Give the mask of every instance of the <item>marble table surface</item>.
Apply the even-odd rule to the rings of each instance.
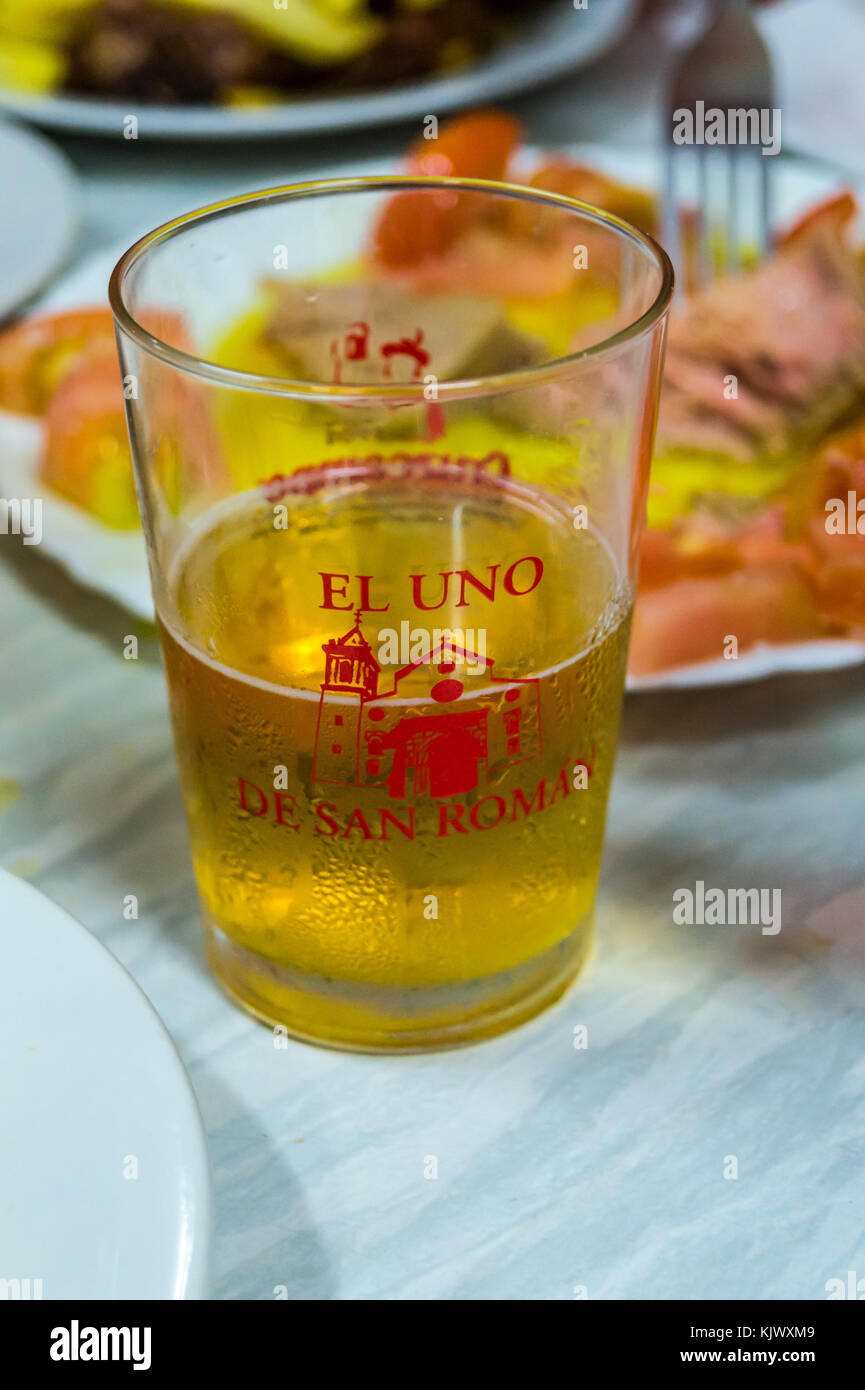
[[[117,606],[76,586],[37,551],[4,535],[0,550],[0,864],[29,879],[81,919],[128,967],[161,1014],[189,1071],[208,1131],[215,1189],[214,1298],[270,1300],[284,1286],[290,1297],[326,1299],[825,1298],[827,1280],[865,1271],[865,1009],[865,669],[779,679],[713,691],[629,696],[611,804],[594,963],[560,1004],[514,1034],[461,1052],[397,1059],[341,1055],[295,1044],[276,1051],[271,1034],[227,1003],[203,965],[192,875],[155,638]],[[399,149],[405,129],[328,142],[193,151],[70,140],[66,147],[85,177],[86,209],[81,251],[140,231],[206,198],[282,180],[339,159]],[[536,139],[642,137],[651,125],[651,83],[633,45],[612,64],[520,104]],[[672,894],[696,882],[782,890],[782,931],[770,936],[753,927],[677,926]],[[140,635],[139,660],[123,660],[124,636]],[[139,920],[124,920],[123,899],[138,895]],[[611,132],[608,113],[618,105],[628,116]],[[574,1029],[587,1028],[588,1047],[574,1049]]]

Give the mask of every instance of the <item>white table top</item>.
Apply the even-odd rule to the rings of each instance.
[[[591,1298],[824,1298],[826,1281],[863,1267],[865,1116],[865,854],[865,683],[861,669],[706,692],[629,696],[610,812],[595,963],[562,1003],[513,1035],[462,1052],[396,1060],[346,1056],[297,1045],[275,1051],[271,1034],[230,1006],[202,963],[195,895],[155,638],[143,631],[138,662],[123,660],[123,638],[136,627],[120,608],[78,588],[32,548],[3,536],[0,548],[0,864],[28,878],[80,918],[127,966],[162,1015],[188,1067],[208,1129],[216,1192],[215,1298],[418,1298]],[[315,171],[321,164],[402,148],[401,129],[338,142],[193,151],[69,140],[66,146],[86,178],[87,218],[82,248],[129,237],[205,199]],[[521,103],[532,139],[551,141],[609,136],[609,112],[620,109],[619,139],[643,138],[651,128],[650,86],[638,43],[590,74]],[[709,885],[781,888],[784,926],[774,937],[752,928],[674,926],[672,893],[699,880]],[[138,895],[140,919],[124,920],[123,899]],[[588,1049],[573,1049],[578,1024],[588,1026]],[[429,1156],[438,1159],[438,1178],[424,1177]]]

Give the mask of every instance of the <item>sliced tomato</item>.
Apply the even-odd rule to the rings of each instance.
[[[865,631],[865,428],[861,425],[829,441],[819,453],[810,479],[804,521],[807,541],[814,555],[821,606],[828,615],[860,633]]]
[[[707,511],[695,511],[677,520],[667,529],[648,529],[642,541],[639,583],[640,591],[654,589],[682,579],[724,575],[751,565],[792,564],[809,568],[808,548],[802,543],[789,539],[785,533],[785,508],[780,504],[766,505],[757,515],[737,522],[713,515]]]
[[[43,417],[46,441],[39,474],[48,486],[112,527],[132,528],[140,524],[127,431],[121,375],[111,312],[103,307],[47,315],[22,322],[0,336],[0,408]],[[193,487],[213,484],[224,477],[225,466],[205,391],[196,383],[176,372],[144,362],[144,375],[155,373],[147,414],[151,435],[145,446],[153,461],[154,476],[171,504]],[[156,307],[142,314],[143,325],[157,336],[181,348],[191,350],[187,327],[176,314]]]
[[[129,529],[138,525],[138,511],[126,425],[119,365],[113,343],[109,347],[93,348],[79,356],[67,370],[45,409],[46,445],[41,467],[41,477],[51,488],[111,526]]]
[[[108,308],[76,309],[25,320],[0,334],[0,408],[25,414],[40,415],[51,395],[66,371],[80,354],[91,350],[114,349],[114,332],[112,316]]]
[[[698,527],[689,526],[686,537],[679,526],[663,530],[647,530],[642,540],[639,580],[640,591],[658,588],[681,579],[728,573],[739,565],[730,536],[720,524],[707,523]]]
[[[688,578],[640,593],[636,606],[629,658],[629,672],[642,676],[675,667],[724,658],[734,637],[738,656],[758,642],[775,643],[795,642],[824,635],[829,628],[817,610],[813,589],[803,569],[794,563],[770,563],[703,578]]]
[[[394,195],[385,206],[373,233],[373,256],[381,264],[393,269],[411,268],[446,249],[466,227],[482,216],[481,199],[449,190],[427,191],[413,190]],[[404,172],[424,177],[441,176],[502,180],[505,176],[510,158],[522,138],[519,123],[507,113],[491,110],[470,113],[447,124],[435,140],[419,139],[409,152]]]

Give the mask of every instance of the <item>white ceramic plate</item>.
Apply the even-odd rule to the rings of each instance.
[[[210,1225],[210,1185],[203,1128],[188,1078],[165,1028],[134,980],[85,928],[28,884],[0,870],[0,1282],[0,1297],[59,1299],[176,1299],[205,1297]]]
[[[0,89],[0,104],[12,113],[45,126],[117,137],[131,111],[137,116],[139,137],[224,139],[279,134],[323,133],[348,128],[354,129],[414,118],[432,112],[440,115],[459,108],[511,96],[560,77],[588,63],[615,44],[628,27],[636,9],[636,0],[592,0],[585,10],[576,10],[569,0],[558,0],[557,4],[535,16],[528,5],[518,34],[508,43],[461,73],[404,84],[387,90],[289,100],[278,105],[256,108],[145,106],[131,101],[113,102],[75,96],[31,97]]]
[[[67,159],[45,139],[10,122],[0,120],[0,187],[4,209],[0,218],[0,321],[42,288],[67,258],[77,233],[79,221],[79,194],[77,177]]]
[[[36,423],[0,411],[0,496],[43,498],[43,552],[61,562],[79,581],[111,596],[142,618],[154,620],[143,538],[139,533],[121,532],[105,527],[84,512],[47,491],[38,479],[37,467],[41,444],[41,427]],[[711,686],[746,681],[782,673],[829,669],[865,662],[865,645],[854,641],[824,640],[781,646],[754,646],[734,661],[714,661],[628,679],[628,689],[641,690]],[[773,209],[776,225],[783,226],[838,186],[838,174],[817,162],[786,160],[781,155],[773,164]],[[124,244],[90,257],[54,286],[33,309],[42,312],[104,302],[110,270],[126,248]],[[587,145],[571,147],[568,153],[616,178],[649,188],[659,188],[662,175],[661,155],[656,152]],[[375,162],[325,170],[321,176],[353,176],[392,172],[397,166]],[[538,152],[524,150],[525,165],[529,167]]]

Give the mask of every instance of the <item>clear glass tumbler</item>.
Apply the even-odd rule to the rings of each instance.
[[[302,1039],[351,1049],[413,1050],[463,1043],[515,1025],[558,997],[578,971],[588,951],[621,699],[672,276],[664,251],[628,224],[560,196],[479,181],[390,177],[321,182],[250,195],[182,217],[137,242],[118,263],[109,286],[127,392],[129,425],[210,964],[225,988],[252,1013]]]

